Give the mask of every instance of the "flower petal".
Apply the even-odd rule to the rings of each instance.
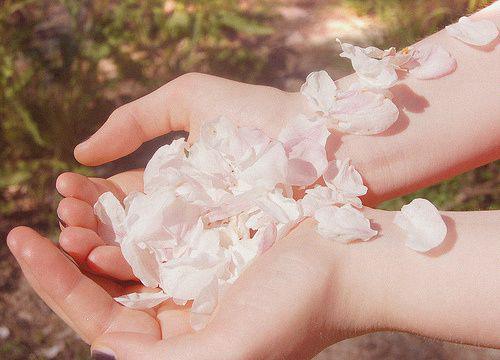
[[[346,243],[357,240],[367,241],[376,235],[377,231],[371,229],[369,220],[358,210],[349,205],[345,205],[341,207],[331,206],[321,208],[315,212],[314,217],[318,223],[317,230],[319,234],[328,239],[339,242]]]
[[[186,141],[183,139],[176,139],[170,144],[165,145],[159,148],[148,163],[144,171],[144,189],[147,194],[155,191],[160,187],[168,185],[168,182],[165,181],[163,171],[170,167],[180,167],[186,159],[184,151],[187,145]]]
[[[477,46],[483,46],[487,45],[496,39],[499,33],[497,26],[491,21],[485,19],[474,21],[465,16],[460,18],[457,23],[447,26],[446,29],[449,35],[469,44]]]
[[[315,108],[318,111],[326,114],[331,111],[335,104],[335,97],[337,92],[337,88],[334,82],[325,70],[310,73],[307,77],[306,82],[301,87],[300,91],[309,101]]]
[[[114,298],[114,300],[125,306],[129,308],[142,310],[152,308],[156,306],[169,299],[171,297],[160,291],[158,292],[149,292],[137,293],[137,292],[124,295]]]
[[[342,50],[339,56],[350,59],[354,70],[361,81],[367,88],[382,89],[387,89],[391,87],[397,82],[398,78],[395,68],[391,61],[391,56],[386,56],[388,55],[394,52],[394,51],[390,49],[385,52],[379,49],[372,47],[365,49],[347,43],[343,43],[337,38]]]
[[[443,48],[437,45],[433,45],[431,46],[423,46],[416,48],[413,57],[414,62],[412,67],[410,67],[409,74],[418,79],[433,79],[442,77],[453,72],[456,68],[457,64],[455,59]]]
[[[329,118],[331,126],[343,132],[360,135],[371,135],[380,133],[386,130],[398,119],[399,111],[393,102],[382,94],[374,91],[358,91],[347,91],[338,100],[338,108],[334,114]]]
[[[125,216],[125,210],[116,197],[111,192],[107,192],[100,195],[94,207],[94,212],[99,220],[98,227],[98,235],[108,244],[115,244],[120,243],[121,239],[125,236],[125,230],[124,226]]]
[[[404,230],[407,235],[406,245],[414,250],[421,252],[425,252],[440,245],[445,239],[447,231],[447,227],[435,206],[427,200],[423,199],[416,199],[402,207],[400,212],[394,217],[394,223]]]

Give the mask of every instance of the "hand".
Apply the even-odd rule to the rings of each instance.
[[[204,74],[190,73],[179,77],[153,92],[114,111],[104,125],[90,138],[75,148],[75,158],[83,164],[95,166],[120,158],[134,151],[144,142],[176,130],[190,131],[189,141],[196,140],[202,123],[223,116],[235,122],[240,126],[247,126],[264,130],[269,136],[276,137],[285,123],[299,114],[310,114],[311,111],[305,97],[298,93],[289,93],[271,87],[246,84]]]
[[[86,276],[47,239],[28,228],[16,228],[8,236],[8,244],[29,282],[46,303],[86,341],[93,344],[93,350],[112,354],[119,359],[212,359],[309,358],[330,344],[375,329],[374,324],[381,324],[378,309],[372,305],[381,304],[350,280],[360,276],[350,273],[350,247],[324,240],[313,231],[311,221],[306,221],[255,261],[242,275],[223,297],[209,325],[202,332],[194,333],[190,329],[188,308],[175,305],[168,301],[153,310],[139,311],[126,308],[113,301],[113,296],[140,290],[136,284],[132,288],[94,276]]]

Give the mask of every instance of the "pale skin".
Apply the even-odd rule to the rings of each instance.
[[[64,198],[58,207],[58,216],[68,226],[61,232],[60,245],[78,263],[79,269],[49,241],[27,228],[16,228],[9,234],[8,244],[32,286],[50,307],[64,319],[96,351],[113,354],[117,359],[239,359],[308,358],[335,342],[368,332],[386,329],[411,332],[434,338],[499,348],[500,312],[498,305],[500,290],[498,231],[500,212],[442,212],[448,227],[448,235],[443,245],[426,254],[418,253],[404,246],[404,234],[392,221],[395,213],[365,208],[365,212],[381,235],[371,241],[346,245],[325,240],[315,233],[313,220],[306,220],[251,265],[223,298],[208,327],[197,334],[190,330],[188,309],[168,302],[153,311],[143,312],[124,308],[112,300],[112,296],[139,290],[140,285],[115,280],[136,280],[117,247],[105,246],[96,233],[96,222],[91,206],[102,192],[112,191],[121,199],[130,191],[142,189],[141,169],[105,179],[90,179],[69,172],[60,176],[56,186]],[[329,149],[329,157],[350,157],[370,190],[363,203],[373,205],[382,200],[411,191],[500,158],[500,103],[497,98],[497,83],[491,80],[500,78],[499,46],[484,51],[472,48],[440,32],[422,41],[440,44],[456,57],[459,65],[453,74],[437,80],[427,81],[404,79],[393,90],[395,102],[404,112],[396,124],[384,134],[376,136],[333,135]],[[300,94],[284,92],[267,87],[248,85],[204,75],[191,74],[173,81],[149,95],[117,110],[91,139],[75,149],[75,157],[85,165],[98,165],[133,152],[142,142],[173,130],[190,130],[190,140],[195,139],[201,122],[223,114],[241,124],[261,128],[274,136],[284,123],[298,114],[310,111],[307,102]],[[497,3],[473,16],[490,19],[500,25],[500,7]],[[349,77],[337,81],[343,88],[353,79]]]

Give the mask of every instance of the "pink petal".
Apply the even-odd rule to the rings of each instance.
[[[316,110],[323,113],[327,113],[332,109],[335,104],[335,97],[337,92],[337,88],[334,82],[325,70],[310,73],[307,77],[306,82],[301,86],[300,92],[306,97]]]
[[[343,97],[338,99],[338,110],[334,113],[330,119],[332,126],[343,132],[360,135],[371,135],[380,133],[386,130],[398,119],[399,111],[392,101],[379,92],[369,91],[350,91],[345,93]]]
[[[335,160],[330,162],[323,176],[324,179],[327,186],[335,189],[343,195],[349,197],[358,197],[367,194],[367,187],[363,185],[362,177],[350,163],[350,159],[345,159],[343,160]]]
[[[288,161],[282,144],[278,142],[273,142],[269,147],[264,154],[238,176],[238,179],[244,182],[246,187],[252,188],[261,187],[271,190],[279,183],[285,182]]]
[[[407,235],[406,245],[414,250],[421,252],[425,252],[440,245],[445,239],[447,232],[447,227],[435,206],[427,200],[423,199],[415,199],[410,203],[402,207],[401,211],[394,217],[394,223],[404,230]]]
[[[125,306],[129,308],[142,310],[152,308],[156,306],[169,299],[170,297],[164,293],[160,291],[161,292],[154,292],[132,293],[113,298],[114,300]]]
[[[363,214],[350,205],[345,205],[340,207],[331,206],[322,208],[315,212],[314,217],[318,223],[317,231],[321,235],[328,239],[344,243],[346,243],[357,240],[367,241],[377,234],[377,231],[371,229],[369,220],[365,218]]]
[[[448,34],[468,44],[479,46],[483,46],[487,45],[496,39],[499,33],[497,26],[491,21],[485,19],[474,21],[465,16],[460,18],[457,23],[445,27],[448,33]]]
[[[456,69],[457,64],[455,59],[443,48],[437,45],[431,45],[433,46],[420,47],[416,49],[413,58],[417,66],[410,68],[409,73],[412,77],[419,79],[432,79],[441,77],[451,73]]]
[[[144,189],[146,193],[154,192],[162,182],[163,171],[169,167],[180,167],[186,158],[184,150],[185,150],[187,144],[184,139],[176,139],[170,144],[160,147],[155,153],[147,165],[144,172]]]
[[[101,195],[94,206],[94,212],[99,220],[98,227],[98,235],[108,244],[113,244],[120,243],[121,239],[125,236],[125,230],[124,226],[125,218],[125,210],[117,198],[110,192],[106,192]]]

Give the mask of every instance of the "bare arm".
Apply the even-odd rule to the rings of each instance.
[[[340,267],[346,299],[358,299],[354,302],[359,308],[351,311],[363,313],[363,309],[371,309],[370,313],[374,314],[375,328],[409,332],[449,341],[500,348],[500,237],[498,233],[500,222],[500,211],[478,212],[442,212],[449,234],[442,245],[426,254],[417,253],[404,245],[403,233],[392,221],[395,213],[371,210],[368,215],[381,227],[381,236],[371,241],[337,248],[346,258],[345,267]]]
[[[336,150],[336,155],[350,157],[363,176],[369,189],[365,202],[372,204],[425,187],[500,158],[500,47],[498,38],[485,49],[474,48],[450,36],[443,30],[425,39],[420,43],[440,44],[456,58],[458,65],[455,72],[440,79],[430,80],[404,79],[391,89],[394,95],[394,101],[401,111],[398,121],[386,132],[378,136],[365,136],[345,135],[341,137],[341,144]],[[500,1],[473,15],[473,19],[488,19],[500,26]],[[353,81],[353,76],[349,76],[338,81],[339,86],[345,87]]]

